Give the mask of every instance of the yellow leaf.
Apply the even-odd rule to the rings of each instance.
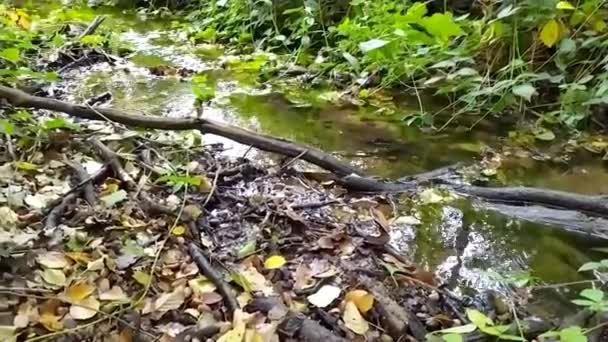
[[[0,325],[0,341],[7,342],[15,342],[17,341],[17,337],[19,334],[17,333],[18,327],[14,326],[2,325]]]
[[[363,318],[356,305],[352,301],[348,301],[346,304],[343,315],[343,319],[346,327],[355,333],[360,335],[364,335],[369,329],[369,323]]]
[[[352,290],[345,295],[345,302],[352,301],[356,305],[358,309],[361,313],[365,313],[370,310],[373,306],[374,302],[374,298],[371,294],[364,290]]]
[[[93,292],[95,288],[89,284],[85,282],[82,282],[72,285],[65,290],[65,294],[66,300],[70,303],[79,303],[87,297]]]
[[[264,341],[261,335],[254,329],[246,329],[245,335],[244,342],[264,342]]]
[[[558,22],[553,19],[547,22],[542,28],[540,34],[540,38],[543,43],[548,47],[554,46],[557,41],[559,37],[560,30]]]
[[[69,258],[81,265],[86,266],[91,260],[89,254],[81,252],[66,252],[65,255]]]
[[[570,2],[566,1],[560,1],[556,6],[557,9],[570,10],[575,10],[575,8]]]
[[[151,278],[149,274],[141,271],[137,271],[133,273],[132,277],[139,283],[144,286],[148,286],[151,280]]]
[[[286,259],[282,256],[278,255],[274,255],[266,259],[264,263],[265,268],[268,269],[276,269],[281,267],[286,263]]]
[[[77,304],[72,304],[69,310],[70,314],[74,319],[79,320],[86,320],[91,318],[95,316],[99,310],[100,304],[96,298],[92,297],[89,297]]]
[[[51,331],[59,331],[63,329],[63,323],[61,320],[61,316],[59,316],[49,313],[43,313],[40,317],[38,321],[41,324],[48,330]]]
[[[604,31],[606,27],[606,22],[601,19],[597,18],[591,22],[592,29],[596,32],[600,32]]]
[[[186,230],[185,226],[181,225],[180,225],[173,227],[172,233],[173,235],[180,236],[184,234]]]

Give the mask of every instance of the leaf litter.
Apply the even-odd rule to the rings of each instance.
[[[153,132],[134,132],[112,125],[99,130],[99,123],[78,122],[80,129],[54,129],[70,137],[57,145],[43,140],[35,152],[16,151],[24,161],[13,161],[8,153],[0,155],[0,282],[0,302],[11,305],[1,306],[0,337],[4,340],[69,337],[73,340],[105,341],[109,337],[119,341],[145,340],[180,341],[213,339],[219,341],[246,341],[311,340],[312,333],[320,340],[396,340],[417,337],[415,331],[399,329],[388,323],[409,316],[409,323],[419,323],[430,331],[458,324],[459,307],[442,295],[436,302],[425,299],[437,289],[416,276],[433,274],[395,257],[386,258],[384,246],[375,242],[394,224],[419,224],[415,217],[406,215],[388,220],[379,208],[401,198],[349,194],[333,182],[319,182],[290,167],[272,165],[269,161],[229,157],[220,144],[184,146],[183,141],[161,139]],[[115,154],[120,168],[111,165],[89,140],[91,133]],[[425,203],[443,202],[447,197],[428,189],[418,198]],[[213,272],[189,253],[190,244],[201,250]],[[396,281],[400,274],[419,282]],[[361,275],[371,276],[372,283],[362,284]],[[86,178],[69,165],[79,165]],[[172,170],[178,174],[159,174],[159,170]],[[422,315],[403,315],[413,309]],[[431,320],[440,314],[448,319]],[[238,307],[231,310],[231,298]],[[95,203],[86,203],[91,194]]]

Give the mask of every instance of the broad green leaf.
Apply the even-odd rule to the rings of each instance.
[[[556,7],[557,9],[570,10],[575,10],[575,8],[570,2],[566,1],[561,1],[557,3]]]
[[[475,309],[467,309],[466,312],[468,318],[471,322],[473,324],[477,327],[479,328],[493,325],[493,321],[491,319],[481,312]]]
[[[379,39],[372,39],[362,43],[361,42],[359,46],[362,52],[365,53],[382,47],[389,43],[390,42],[385,40]]]
[[[422,23],[424,28],[432,35],[440,40],[440,41],[447,42],[450,37],[457,36],[463,33],[461,28],[453,19],[451,14],[435,13],[430,17],[426,17],[422,19]]]
[[[62,270],[55,269],[45,269],[41,274],[42,278],[48,283],[52,285],[59,286],[64,286],[66,283],[66,277]]]
[[[574,299],[576,300],[572,300],[572,304],[573,303],[580,306],[588,306],[586,307],[592,306],[596,304],[598,304],[594,301],[579,299]]]
[[[581,291],[580,296],[586,298],[595,302],[601,302],[604,297],[604,292],[600,290],[596,289],[594,289],[588,288],[590,289],[585,289]]]
[[[560,341],[563,342],[587,342],[588,340],[586,336],[583,333],[582,329],[579,327],[567,327],[569,328],[562,329],[559,333]]]
[[[13,123],[7,119],[4,119],[0,120],[0,133],[6,134],[9,135],[13,135],[15,130],[15,127]]]
[[[423,18],[427,13],[428,12],[427,8],[426,3],[422,2],[415,2],[408,8],[407,13],[408,18],[414,20]]]
[[[20,50],[16,48],[8,48],[1,51],[0,52],[0,58],[2,58],[11,62],[15,63],[19,61],[21,59],[20,54]]]
[[[540,38],[544,45],[548,47],[553,47],[558,40],[559,36],[559,31],[560,31],[558,22],[554,19],[552,19],[543,25],[540,34]]]
[[[576,50],[576,43],[573,39],[569,38],[566,38],[561,41],[559,45],[559,52],[565,54],[573,52]]]
[[[96,47],[101,46],[106,40],[103,36],[97,35],[89,35],[82,37],[80,41],[83,44],[88,45]]]
[[[441,330],[441,333],[445,333],[447,334],[451,333],[456,334],[464,334],[472,332],[476,330],[477,326],[474,324],[465,324],[467,325],[458,326],[445,329]]]
[[[555,135],[552,131],[547,129],[542,128],[537,130],[534,133],[536,139],[544,141],[551,141],[555,139]]]
[[[454,333],[450,333],[442,336],[443,340],[447,342],[462,342],[463,340],[462,336],[458,334]]]
[[[531,101],[532,96],[536,95],[538,94],[536,89],[532,84],[526,83],[528,84],[524,84],[513,87],[512,91],[514,95],[516,95],[525,99],[529,102]]]
[[[577,270],[580,272],[586,271],[595,270],[602,266],[599,262],[588,262],[584,264]]]

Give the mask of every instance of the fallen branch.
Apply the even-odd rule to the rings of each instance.
[[[241,128],[206,119],[192,118],[167,118],[155,116],[146,116],[129,114],[116,109],[102,108],[91,108],[86,106],[73,104],[55,99],[33,96],[14,88],[0,86],[0,96],[16,107],[43,109],[62,112],[79,118],[104,121],[108,120],[130,126],[153,129],[172,130],[190,130],[197,129],[205,134],[214,134],[266,151],[302,159],[331,172],[337,176],[337,182],[350,190],[369,192],[406,192],[414,190],[422,184],[442,183],[444,187],[462,194],[473,196],[492,201],[503,201],[523,205],[534,203],[566,209],[588,212],[597,215],[608,216],[608,199],[601,196],[592,196],[528,187],[492,188],[445,183],[445,172],[440,172],[442,178],[434,179],[427,175],[418,180],[413,176],[414,181],[396,182],[385,182],[370,178],[357,176],[361,174],[357,169],[318,149],[277,138],[252,132]]]
[[[190,254],[201,272],[216,286],[230,312],[230,318],[238,308],[239,310],[239,305],[234,294],[234,293],[227,283],[223,280],[222,276],[216,271],[194,242],[189,242],[189,248]]]
[[[104,16],[96,16],[94,19],[87,27],[78,37],[78,41],[79,41],[84,37],[93,34],[97,29],[104,21],[107,18]]]
[[[109,120],[126,125],[152,129],[173,130],[198,130],[205,134],[215,134],[235,141],[245,145],[249,145],[265,151],[300,158],[341,176],[360,173],[357,169],[320,150],[281,139],[252,132],[247,130],[206,119],[192,118],[167,118],[155,116],[147,116],[130,114],[119,110],[107,108],[98,108],[94,110],[82,105],[77,105],[54,99],[35,96],[30,95],[20,90],[0,85],[0,97],[7,99],[9,103],[16,107],[43,109],[62,112],[78,118],[102,121]]]
[[[95,207],[96,198],[93,184],[92,183],[92,179],[89,175],[87,171],[78,163],[67,161],[63,162],[72,168],[77,175],[79,179],[79,183],[83,183],[81,193],[83,197],[91,207]]]

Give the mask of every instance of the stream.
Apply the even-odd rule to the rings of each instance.
[[[482,122],[472,130],[456,127],[437,133],[427,133],[413,126],[407,126],[402,119],[404,115],[419,110],[417,98],[400,95],[390,102],[390,113],[376,106],[357,106],[350,104],[336,104],[337,91],[321,87],[304,88],[291,84],[288,80],[260,83],[257,76],[262,63],[277,57],[262,53],[244,56],[229,55],[222,46],[207,44],[193,45],[171,28],[170,21],[146,20],[141,16],[104,8],[104,10],[78,10],[79,19],[89,21],[98,13],[110,15],[105,24],[122,30],[120,37],[136,51],[128,59],[113,66],[106,63],[70,70],[62,75],[65,80],[60,86],[68,95],[67,101],[80,102],[109,90],[113,96],[111,105],[128,111],[176,117],[195,115],[191,85],[174,76],[156,76],[150,71],[158,68],[170,70],[184,68],[205,74],[216,83],[216,98],[204,107],[203,116],[252,130],[309,144],[349,160],[370,174],[392,178],[397,178],[460,162],[468,165],[479,161],[488,150],[502,150],[509,128]],[[600,259],[603,255],[590,249],[598,246],[556,227],[560,225],[559,213],[551,213],[542,224],[529,221],[536,213],[505,205],[489,207],[467,200],[458,200],[449,204],[413,204],[406,201],[397,208],[399,218],[391,233],[393,246],[422,265],[434,270],[449,287],[466,294],[475,290],[502,289],[499,278],[515,272],[530,271],[534,276],[551,283],[583,280],[577,270],[584,262]],[[545,161],[520,151],[504,159],[498,171],[497,183],[505,185],[526,185],[593,194],[608,192],[608,174],[602,161],[595,157],[573,158],[567,162]],[[246,156],[253,160],[273,161],[272,157],[220,137],[204,136],[204,143],[223,143],[230,156]],[[550,300],[538,298],[539,310],[570,310],[567,299],[552,295]]]

